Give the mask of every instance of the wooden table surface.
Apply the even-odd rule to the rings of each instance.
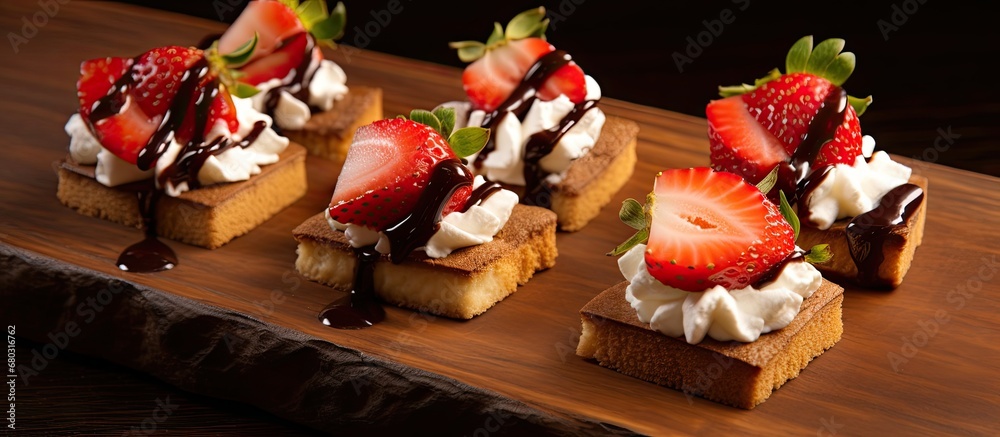
[[[119,5],[71,1],[13,54],[5,50],[0,67],[0,142],[5,148],[0,164],[0,325],[15,325],[21,339],[34,341],[35,348],[18,348],[17,364],[26,364],[60,333],[71,332],[67,349],[134,368],[190,392],[244,402],[291,421],[326,431],[360,432],[421,426],[452,435],[549,431],[553,433],[701,433],[726,432],[808,434],[992,434],[1000,424],[1000,346],[997,333],[1000,218],[1000,179],[935,165],[903,160],[930,180],[925,240],[902,287],[890,293],[849,288],[844,302],[844,339],[753,411],[735,409],[630,378],[573,355],[580,328],[578,309],[601,290],[620,281],[616,263],[602,254],[631,234],[611,206],[582,232],[559,235],[557,267],[538,275],[511,297],[475,320],[459,322],[390,307],[387,322],[363,331],[327,330],[314,316],[337,292],[302,279],[294,272],[295,246],[289,230],[327,204],[338,170],[324,160],[309,159],[309,194],[251,233],[214,252],[171,242],[182,261],[173,271],[149,275],[123,274],[113,264],[120,250],[140,237],[136,230],[76,214],[56,201],[53,162],[66,155],[68,141],[61,128],[76,106],[74,88],[80,60],[105,56],[132,56],[156,45],[191,44],[222,27],[217,23]],[[607,99],[601,106],[608,112],[640,123],[639,163],[631,181],[615,198],[640,197],[650,189],[653,174],[663,168],[708,165],[705,120]],[[458,70],[352,49],[331,54],[347,71],[350,84],[384,87],[386,116],[462,97]],[[5,3],[0,19],[4,29],[15,29],[40,9],[35,2]],[[77,305],[106,297],[107,301],[89,317]],[[47,398],[55,416],[72,396]],[[19,386],[20,402],[32,403],[30,385]],[[24,428],[44,421],[21,415]],[[75,418],[86,431],[89,417]]]

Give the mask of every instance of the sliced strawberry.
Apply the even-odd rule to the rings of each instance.
[[[532,37],[521,39],[501,41],[484,49],[485,53],[479,58],[467,66],[463,74],[463,86],[470,100],[476,108],[489,112],[494,110],[506,100],[526,76],[531,66],[546,54],[556,49],[542,38]],[[538,98],[544,101],[552,100],[564,94],[574,103],[581,103],[586,98],[586,83],[583,71],[576,63],[572,61],[551,74],[538,91]]]
[[[258,41],[255,53],[250,60],[272,53],[286,38],[307,31],[293,9],[288,7],[282,1],[261,0],[249,1],[244,10],[236,20],[219,39],[219,53],[230,53],[252,39],[256,31],[258,37]]]
[[[204,58],[204,51],[194,48],[175,46],[168,46],[150,50],[139,56],[132,67],[132,73],[134,83],[131,94],[135,101],[148,116],[163,115],[173,101],[177,93],[184,75],[196,62]]]
[[[255,86],[274,78],[283,79],[287,77],[292,70],[297,68],[303,63],[303,59],[307,56],[306,50],[308,45],[308,34],[303,31],[289,38],[272,52],[249,63],[239,69],[244,74],[239,80]],[[320,50],[316,47],[313,52],[307,55],[314,55]]]
[[[108,57],[84,61],[81,65],[81,76],[77,83],[78,96],[80,107],[80,113],[85,119],[89,116],[98,100],[107,95],[109,90],[116,81],[128,72],[133,62],[132,58],[112,58]]]
[[[710,158],[714,169],[738,174],[754,185],[759,182],[777,165],[788,160],[790,156],[777,138],[765,129],[748,111],[744,102],[738,95],[710,102],[706,108],[710,146]]]
[[[858,116],[853,107],[847,106],[844,121],[837,129],[832,140],[821,148],[819,154],[816,159],[815,167],[831,164],[841,164],[854,165],[857,156],[862,155],[862,135]]]
[[[807,73],[785,74],[779,78],[765,83],[753,91],[742,96],[748,111],[761,125],[781,141],[788,155],[792,155],[808,132],[810,123],[822,105],[824,100],[834,86],[826,79]]]
[[[658,175],[654,187],[654,201],[645,258],[649,273],[666,285],[688,291],[702,291],[719,284],[730,290],[752,285],[773,267],[785,259],[795,248],[793,228],[784,220],[777,206],[767,200],[759,190],[734,174],[703,168],[667,170]]]
[[[329,211],[331,218],[342,223],[351,223],[379,231],[383,231],[399,222],[413,211],[436,166],[443,161],[457,159],[446,140],[433,129],[423,124],[400,118],[377,121],[369,125],[358,128],[337,183]],[[459,209],[466,203],[471,193],[470,189],[458,189],[446,206],[444,213]]]

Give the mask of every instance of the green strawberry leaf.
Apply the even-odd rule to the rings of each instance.
[[[486,46],[492,46],[501,41],[505,40],[504,30],[499,22],[494,22],[494,29],[486,42]]]
[[[649,233],[648,227],[637,231],[634,235],[611,251],[606,254],[608,256],[618,256],[624,254],[637,245],[646,243],[648,241]]]
[[[812,247],[805,255],[804,260],[811,264],[815,264],[824,263],[832,259],[833,255],[829,248],[829,244],[820,244]]]
[[[230,93],[234,96],[240,98],[247,98],[257,94],[261,91],[252,85],[242,82],[236,82],[234,87],[230,89]]]
[[[873,99],[871,95],[870,95],[863,99],[851,96],[848,96],[848,103],[852,106],[856,113],[856,115],[860,117],[866,110],[868,106],[872,103]]]
[[[797,214],[791,207],[783,191],[779,191],[780,203],[779,208],[786,221],[790,224],[793,230],[793,241],[797,239],[800,229],[800,223]]]
[[[775,166],[756,186],[762,194],[766,194],[771,191],[776,184],[778,179],[779,166],[775,164]]]
[[[453,151],[460,159],[474,154],[480,151],[485,146],[489,139],[490,135],[490,130],[485,128],[477,127],[466,127],[455,131],[449,136],[448,141]]]
[[[440,133],[444,137],[450,137],[455,125],[456,116],[454,108],[445,107],[438,108],[433,111],[433,115],[440,121],[441,127]]]
[[[460,41],[456,42],[450,42],[448,47],[458,50],[458,56],[462,62],[472,62],[484,56],[486,52],[486,45],[481,42],[475,41]]]
[[[237,67],[247,62],[253,54],[259,39],[259,35],[255,31],[253,38],[229,54],[220,55],[226,66],[231,67]],[[217,47],[215,42],[212,47]]]
[[[322,0],[307,0],[294,9],[296,15],[306,28],[309,29],[315,23],[326,18],[329,15],[327,9],[326,2]]]
[[[821,77],[826,77],[826,72],[830,66],[841,52],[845,46],[845,40],[838,38],[832,38],[823,41],[816,46],[809,57],[806,67],[806,72],[814,74]]]
[[[634,229],[639,230],[645,229],[649,226],[647,222],[643,206],[636,200],[628,197],[623,203],[619,214],[620,220]]]
[[[320,42],[331,42],[343,37],[346,20],[346,9],[342,2],[339,1],[329,16],[312,24],[309,28],[310,33]],[[324,0],[312,0],[322,3]]]
[[[770,71],[766,76],[755,80],[754,85],[743,84],[732,86],[720,86],[719,89],[720,96],[724,97],[728,97],[745,94],[753,91],[765,83],[766,83],[781,77],[781,72],[776,68]]]
[[[409,119],[412,121],[426,125],[430,127],[439,133],[441,133],[441,122],[434,114],[429,111],[421,109],[415,109],[410,112]]]
[[[506,29],[506,39],[511,40],[518,40],[531,37],[545,38],[545,31],[549,22],[545,17],[545,7],[538,7],[520,13],[508,22]]]
[[[798,40],[789,51],[786,57],[786,73],[806,72],[806,66],[813,49],[813,37],[809,35]]]
[[[838,55],[831,64],[829,64],[825,73],[825,78],[835,85],[840,86],[848,79],[855,69],[856,63],[856,56],[851,52],[845,52]]]

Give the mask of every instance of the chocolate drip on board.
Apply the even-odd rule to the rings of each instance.
[[[318,318],[324,325],[338,329],[359,329],[371,326],[385,319],[385,310],[376,299],[374,285],[374,272],[377,261],[381,258],[381,254],[375,250],[374,244],[353,250],[357,260],[352,287],[349,294],[329,304],[319,313]]]
[[[140,213],[142,217],[145,236],[143,240],[128,247],[118,257],[116,264],[120,270],[137,273],[146,273],[162,271],[171,269],[178,264],[178,258],[171,248],[157,238],[156,229],[156,206],[161,193],[157,190],[151,188],[137,190],[136,194]]]

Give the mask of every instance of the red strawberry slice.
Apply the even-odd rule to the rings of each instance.
[[[841,164],[854,165],[857,156],[862,155],[862,137],[859,119],[856,112],[853,107],[847,105],[844,121],[835,131],[834,138],[821,149],[816,159],[815,165],[817,168],[824,165]]]
[[[703,168],[666,170],[655,179],[654,192],[655,200],[645,256],[648,272],[666,285],[688,291],[701,291],[719,285],[731,290],[752,285],[791,253],[795,248],[793,228],[784,220],[777,206],[767,200],[759,190],[734,174]]]
[[[383,231],[402,220],[414,210],[422,192],[429,182],[432,171],[440,162],[457,159],[446,140],[429,126],[400,118],[377,121],[369,125],[358,128],[337,183],[329,211],[331,218],[339,222],[364,226],[377,231]],[[472,189],[459,189],[453,194],[442,215],[461,208],[468,200]]]
[[[151,116],[162,115],[174,100],[184,75],[195,63],[204,57],[204,51],[194,48],[175,46],[168,46],[148,51],[139,56],[133,65],[131,73],[134,81],[132,96],[146,114]]]
[[[107,95],[111,86],[129,70],[133,62],[131,58],[101,58],[84,61],[81,65],[81,76],[77,83],[78,96],[80,107],[80,114],[86,119],[91,113],[98,100]]]
[[[467,66],[463,74],[463,86],[473,106],[488,112],[493,111],[503,103],[524,78],[531,66],[544,55],[556,49],[542,38],[533,37],[517,40],[510,40],[486,51],[483,56]],[[571,62],[553,73],[538,92],[538,97],[545,101],[557,98],[560,94],[564,94],[575,103],[581,103],[586,97],[586,85],[583,71],[575,62]]]
[[[273,78],[283,79],[287,77],[292,70],[297,68],[303,63],[303,59],[307,56],[308,34],[303,31],[289,38],[282,44],[276,47],[274,51],[264,56],[251,61],[239,69],[245,75],[240,77],[240,81],[253,85],[257,85]],[[318,48],[309,54],[322,56]]]
[[[271,53],[287,38],[299,33],[306,32],[305,28],[295,12],[281,1],[257,0],[249,2],[244,10],[236,20],[219,39],[219,52],[224,54],[233,52],[248,41],[252,40],[256,31],[258,35],[258,42],[252,60]]]
[[[777,138],[756,120],[747,109],[742,97],[735,96],[710,102],[706,109],[710,146],[710,158],[714,169],[738,174],[754,185],[758,183],[777,165],[788,160],[790,156]]]

